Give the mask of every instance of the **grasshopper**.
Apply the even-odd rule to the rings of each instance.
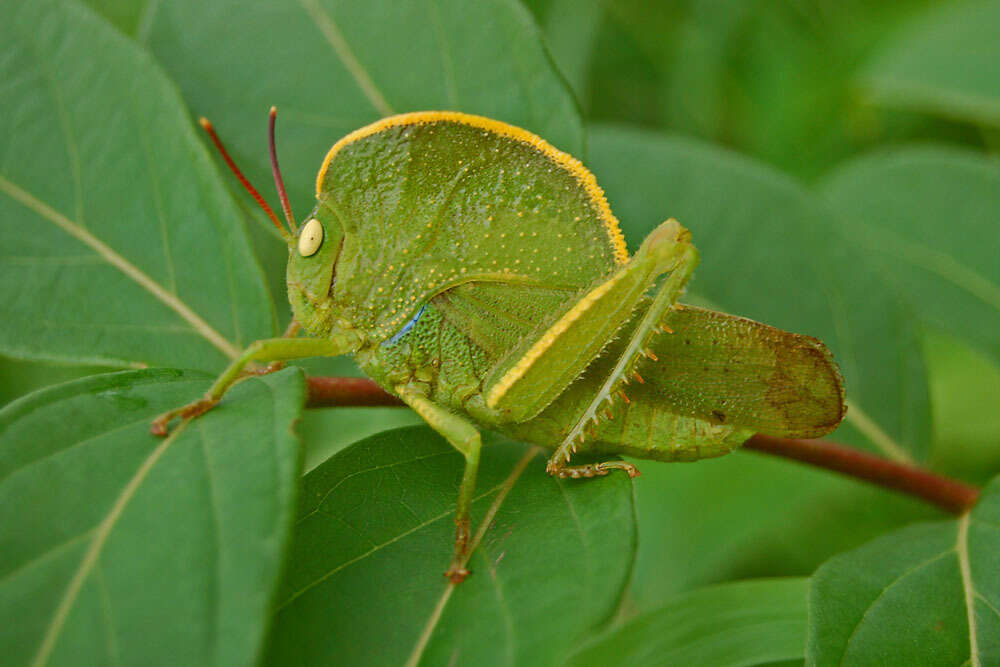
[[[288,336],[255,342],[223,372],[202,399],[156,418],[152,430],[162,436],[172,418],[193,418],[214,406],[252,362],[275,362],[312,356],[352,354],[367,375],[407,404],[466,458],[457,504],[454,554],[447,576],[456,583],[465,579],[470,536],[469,514],[481,451],[480,427],[499,431],[554,450],[546,468],[552,476],[578,478],[605,475],[616,469],[637,477],[635,465],[618,459],[571,466],[573,453],[619,454],[663,461],[693,460],[727,454],[756,432],[789,437],[816,437],[835,429],[845,414],[843,379],[822,342],[738,317],[677,303],[699,260],[689,232],[672,218],[656,227],[630,257],[616,219],[593,175],[579,161],[528,131],[492,119],[455,112],[417,112],[388,117],[348,134],[331,147],[317,175],[315,207],[299,229],[291,212],[275,155],[273,107],[269,127],[270,158],[287,228],[236,168],[207,121],[202,121],[228,164],[280,229],[288,245],[287,288],[294,319],[311,337]]]

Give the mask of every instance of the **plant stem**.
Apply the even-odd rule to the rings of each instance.
[[[307,377],[308,390],[307,407],[358,407],[401,406],[405,405],[400,399],[386,392],[371,380],[367,378],[345,377]]]
[[[823,440],[789,439],[757,434],[744,443],[744,448],[794,460],[837,472],[920,498],[955,514],[961,514],[969,510],[976,502],[979,496],[978,488],[915,466],[888,460],[848,446]],[[307,407],[387,406],[403,406],[402,402],[396,397],[385,392],[372,381],[366,378],[334,377],[309,377]]]
[[[837,472],[918,497],[955,514],[962,514],[975,504],[979,496],[978,488],[950,478],[938,475],[913,465],[891,461],[845,445],[823,440],[789,439],[757,434],[744,443],[744,448],[798,461]]]

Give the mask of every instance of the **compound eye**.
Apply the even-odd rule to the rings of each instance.
[[[311,218],[305,225],[301,231],[298,243],[298,251],[302,257],[308,257],[316,253],[322,244],[324,234],[322,224],[315,218]]]

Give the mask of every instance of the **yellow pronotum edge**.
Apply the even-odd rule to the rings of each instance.
[[[400,114],[384,118],[350,133],[335,143],[327,154],[317,175],[316,188],[317,199],[322,195],[322,185],[329,166],[336,155],[344,146],[392,127],[438,122],[452,122],[488,131],[526,144],[537,150],[571,174],[584,189],[599,213],[607,232],[617,264],[621,265],[628,261],[627,248],[617,219],[612,212],[602,189],[591,172],[575,157],[556,148],[540,137],[519,127],[485,117],[453,111],[426,111]]]
[[[516,382],[521,379],[542,354],[577,320],[599,299],[607,293],[621,277],[619,273],[584,296],[575,305],[550,327],[504,375],[489,391],[486,398],[487,407],[495,408],[499,401]]]

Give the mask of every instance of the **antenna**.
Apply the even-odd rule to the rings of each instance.
[[[292,212],[279,167],[276,149],[275,136],[275,127],[277,111],[276,107],[272,106],[269,113],[269,124],[268,133],[270,158],[273,176],[280,201],[285,217],[293,234],[297,234],[297,226]]]
[[[243,186],[251,195],[261,207],[279,230],[286,241],[291,242],[291,236],[282,224],[272,209],[256,189],[246,178],[234,162],[226,149],[217,135],[211,122],[206,118],[199,118],[199,123],[209,136],[228,166]]]

